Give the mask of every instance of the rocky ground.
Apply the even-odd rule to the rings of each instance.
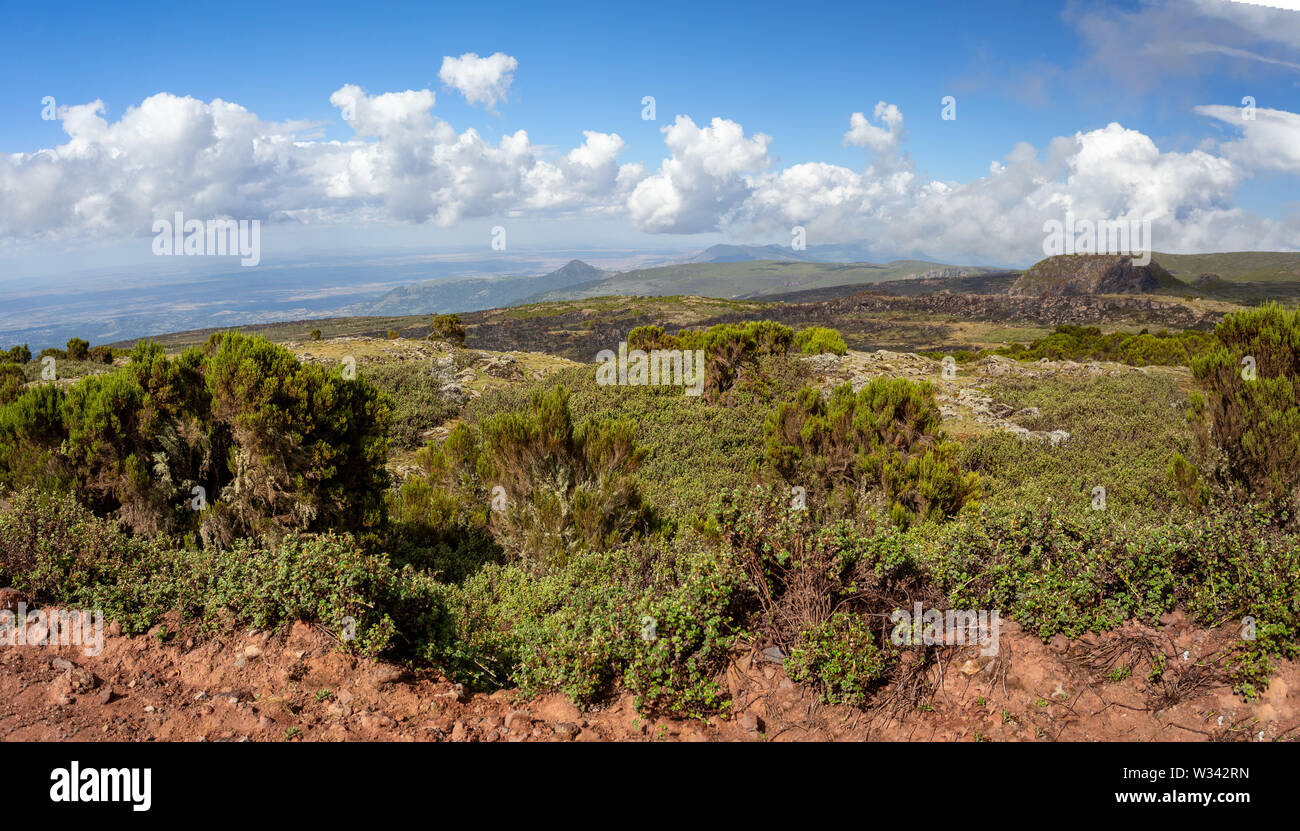
[[[1010,432],[1026,440],[1040,441],[1055,446],[1068,443],[1070,436],[1065,430],[1035,431],[1020,424],[1040,416],[1036,408],[1017,409],[996,399],[986,388],[989,382],[1006,377],[1042,378],[1056,376],[1095,377],[1134,373],[1163,372],[1186,373],[1180,369],[1164,367],[1136,367],[1117,363],[1092,361],[1081,362],[1041,360],[1035,363],[1018,362],[1001,356],[991,356],[966,364],[949,363],[910,353],[881,350],[870,352],[851,351],[841,357],[826,353],[804,359],[820,377],[823,389],[848,382],[856,392],[876,378],[905,378],[928,381],[935,387],[937,401],[948,432],[959,438],[978,433],[997,431]]]

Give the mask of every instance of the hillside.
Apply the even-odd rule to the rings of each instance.
[[[559,290],[542,292],[527,298],[528,303],[609,295],[693,295],[738,299],[751,299],[795,291],[851,285],[862,286],[925,275],[942,274],[953,276],[986,273],[995,270],[981,267],[959,267],[918,260],[901,260],[885,264],[797,262],[788,260],[749,260],[732,262],[691,263],[630,271]]]
[[[1203,274],[1214,274],[1227,281],[1236,282],[1259,282],[1300,281],[1300,252],[1224,252],[1218,253],[1183,255],[1155,253],[1153,258],[1158,260],[1171,274],[1188,283]]]
[[[374,315],[393,315],[460,312],[511,305],[531,295],[550,292],[598,280],[610,274],[579,260],[573,260],[564,266],[545,275],[533,277],[488,277],[424,282],[395,288],[363,309],[363,313]]]

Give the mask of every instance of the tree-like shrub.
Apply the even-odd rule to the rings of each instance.
[[[32,361],[32,353],[26,344],[18,346],[14,346],[5,352],[0,352],[0,362],[7,362],[21,365]]]
[[[634,426],[626,419],[587,423],[574,427],[570,413],[568,390],[561,386],[534,394],[527,409],[488,416],[479,426],[458,425],[441,446],[425,448],[418,457],[427,474],[427,482],[409,481],[397,501],[397,519],[413,523],[423,511],[449,520],[445,506],[459,501],[472,507],[469,512],[482,516],[483,509],[490,509],[489,526],[501,546],[511,555],[549,565],[561,565],[578,550],[611,548],[648,524],[651,515],[641,498],[633,476],[646,454],[634,441]]]
[[[1213,482],[1229,492],[1242,493],[1285,510],[1293,521],[1300,512],[1300,310],[1287,310],[1276,304],[1230,314],[1215,328],[1215,347],[1192,361],[1191,369],[1200,391],[1192,396],[1191,418],[1204,469]]]
[[[466,335],[466,328],[463,324],[459,315],[454,313],[435,315],[431,330],[431,338],[444,341],[460,346],[465,343]]]
[[[722,401],[732,389],[747,382],[758,381],[760,359],[765,356],[787,354],[794,343],[794,332],[789,326],[767,320],[732,324],[718,324],[704,331],[683,329],[669,336],[661,326],[645,326],[634,328],[628,335],[628,348],[648,350],[660,349],[701,350],[706,360],[704,395],[708,402]]]
[[[946,440],[941,428],[941,416],[930,384],[899,379],[876,378],[855,394],[848,383],[835,388],[825,397],[816,388],[803,388],[794,401],[782,403],[770,415],[767,427],[767,460],[788,482],[851,504],[871,490],[881,494],[892,518],[901,528],[916,520],[940,520],[955,513],[979,492],[979,476],[961,471],[955,461],[959,446]]]
[[[67,359],[75,361],[83,361],[89,359],[89,342],[80,338],[73,337],[66,343],[66,349]]]
[[[0,363],[0,407],[5,405],[17,399],[21,393],[26,382],[25,375],[20,366],[8,363]]]
[[[290,353],[261,339],[231,333],[214,336],[207,345],[170,360],[158,344],[138,343],[126,368],[85,378],[65,389],[46,384],[30,388],[0,410],[0,484],[68,488],[97,512],[115,515],[140,534],[201,532],[208,541],[228,542],[243,534],[328,528],[362,530],[382,523],[389,409],[379,392],[362,380],[343,380],[339,370],[300,364]]]

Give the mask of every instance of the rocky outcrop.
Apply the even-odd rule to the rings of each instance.
[[[1037,263],[1014,284],[1008,292],[1013,295],[1030,296],[1067,296],[1105,294],[1143,294],[1176,291],[1185,285],[1152,259],[1148,265],[1136,265],[1128,255],[1061,255],[1048,258]]]

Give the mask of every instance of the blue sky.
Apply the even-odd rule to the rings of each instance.
[[[1031,144],[1044,164],[1052,141],[1123,125],[1126,139],[1096,135],[1097,152],[1130,158],[1144,136],[1160,153],[1122,174],[1190,192],[1132,197],[1123,181],[1097,182],[1102,158],[1083,152],[1093,165],[1024,172],[1026,178],[1058,176],[1061,195],[1024,188],[1030,223],[1062,199],[1099,215],[1167,217],[1169,247],[1204,247],[1219,235],[1235,246],[1282,247],[1294,235],[1300,152],[1256,165],[1250,157],[1300,138],[1288,116],[1300,112],[1300,14],[1217,0],[1062,2],[977,3],[495,4],[483,7],[372,3],[72,4],[12,7],[0,45],[0,152],[26,155],[0,174],[4,200],[63,199],[56,208],[0,211],[0,257],[62,251],[70,243],[146,234],[148,214],[188,206],[202,214],[250,212],[248,193],[277,192],[266,222],[326,211],[328,236],[361,242],[382,227],[427,227],[441,244],[482,235],[480,226],[508,218],[576,241],[783,240],[796,222],[818,230],[812,242],[868,239],[883,249],[896,228],[905,253],[984,259],[1001,244],[1024,250],[1033,235],[953,226],[993,219],[956,215],[964,203],[953,199],[949,225],[930,228],[925,218],[945,214],[926,181],[957,188],[982,180],[1021,143]],[[45,193],[32,153],[68,143],[63,121],[40,120],[42,98],[52,95],[60,108],[101,101],[108,126],[157,93],[238,104],[264,124],[301,121],[307,142],[384,142],[384,135],[357,136],[330,97],[347,84],[369,95],[427,89],[436,97],[431,116],[461,135],[472,128],[488,147],[523,129],[530,143],[529,160],[467,174],[510,179],[510,185],[475,185],[446,216],[437,216],[439,196],[394,194],[394,181],[409,187],[415,169],[401,166],[330,192],[324,184],[283,183],[298,162],[280,159],[278,172],[240,169],[250,188],[240,199],[213,200],[210,181],[159,189],[155,205],[105,208],[140,197],[121,170],[83,171],[87,156],[59,160],[60,185]],[[540,195],[519,182],[584,143],[584,131],[618,135],[621,179]],[[473,103],[439,78],[444,58],[468,54],[514,58],[503,101]],[[902,113],[897,135],[862,145],[845,138],[855,111],[879,127],[878,101]],[[678,146],[718,145],[670,171],[666,132],[679,114],[691,118]],[[1210,116],[1196,107],[1238,108],[1248,94],[1268,116],[1244,130],[1225,108]],[[388,165],[397,154],[436,157],[441,143],[430,134],[382,154]],[[1004,213],[1015,196],[972,191],[967,211]],[[88,153],[100,167],[133,151],[121,136]],[[835,167],[803,182],[776,182],[783,170],[811,164]],[[154,176],[174,182],[201,161],[202,143],[189,143],[196,156]],[[717,117],[741,128],[730,137],[700,133]],[[807,202],[837,184],[847,201],[828,206]],[[941,98],[956,97],[957,119],[940,119]],[[641,119],[644,95],[656,97],[657,120]],[[715,175],[716,161],[733,152],[746,156]],[[1197,152],[1228,161],[1233,169],[1210,169]],[[763,148],[745,144],[761,133],[771,138]],[[449,179],[425,171],[430,189]]]

